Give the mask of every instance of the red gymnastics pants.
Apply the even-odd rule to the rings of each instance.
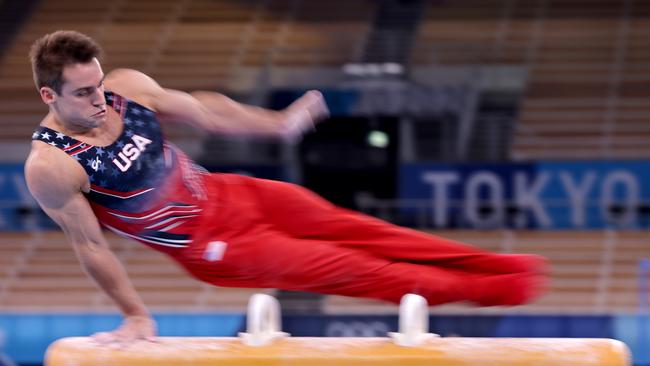
[[[461,243],[396,226],[374,218],[338,207],[298,185],[229,174],[212,174],[206,180],[210,201],[201,222],[201,232],[195,235],[193,245],[175,257],[188,271],[201,280],[223,287],[273,288],[380,299],[398,303],[403,294],[414,293],[424,296],[431,305],[460,301],[470,301],[478,305],[515,305],[530,301],[541,292],[546,269],[545,259],[530,255],[495,254]],[[216,247],[220,253],[210,253]]]

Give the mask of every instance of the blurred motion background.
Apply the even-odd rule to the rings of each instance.
[[[103,71],[124,67],[142,70],[167,88],[217,90],[239,101],[276,109],[283,108],[307,89],[322,89],[333,114],[297,144],[259,138],[227,138],[182,127],[167,128],[167,136],[209,170],[239,173],[300,183],[336,203],[400,224],[462,241],[494,251],[538,253],[550,258],[553,268],[550,292],[534,304],[510,308],[474,308],[459,304],[431,308],[431,330],[444,336],[611,337],[624,341],[633,351],[635,365],[650,365],[648,301],[650,238],[650,2],[638,0],[127,0],[101,1],[59,0],[0,0],[0,331],[0,365],[41,365],[46,345],[63,336],[84,336],[116,327],[121,322],[116,308],[84,275],[63,235],[40,210],[25,187],[22,165],[28,152],[31,133],[47,111],[33,85],[27,54],[30,44],[43,34],[60,29],[75,29],[93,37],[104,47]],[[161,336],[232,336],[243,329],[245,306],[250,294],[261,291],[278,297],[282,303],[284,330],[298,336],[382,336],[397,329],[397,307],[375,301],[270,290],[217,288],[191,279],[165,257],[138,244],[106,234],[144,299],[155,313]]]

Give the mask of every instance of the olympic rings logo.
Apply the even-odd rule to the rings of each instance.
[[[348,322],[340,321],[333,321],[326,326],[325,333],[325,337],[385,337],[390,330],[389,326],[383,322],[379,321],[367,321],[369,322],[357,321]]]

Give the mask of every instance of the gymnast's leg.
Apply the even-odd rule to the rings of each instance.
[[[442,266],[471,272],[491,274],[525,273],[546,274],[546,262],[543,258],[532,255],[496,254],[466,244],[391,224],[360,213],[338,207],[325,200],[314,193],[300,186],[281,182],[247,178],[254,188],[261,208],[270,222],[279,230],[293,237],[330,241],[335,245],[362,250],[375,256],[387,258],[396,261]]]
[[[311,239],[298,239],[289,237],[279,232],[271,230],[266,232],[238,239],[230,239],[228,249],[223,259],[214,265],[214,279],[203,278],[217,285],[235,287],[261,287],[380,299],[397,303],[404,294],[415,293],[424,296],[431,305],[462,301],[469,301],[482,306],[499,305],[515,305],[527,302],[538,294],[538,278],[527,273],[496,274],[486,275],[428,265],[397,262],[344,246],[333,246],[329,242]]]

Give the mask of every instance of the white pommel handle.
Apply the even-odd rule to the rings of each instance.
[[[406,294],[401,299],[399,311],[399,333],[391,332],[388,334],[398,346],[415,347],[430,339],[439,335],[428,332],[428,304],[425,298],[419,295],[411,294]]]
[[[264,346],[279,338],[289,336],[289,334],[280,331],[281,318],[279,302],[274,297],[264,294],[255,294],[249,299],[247,314],[247,332],[240,332],[239,335],[245,345],[255,347]]]

